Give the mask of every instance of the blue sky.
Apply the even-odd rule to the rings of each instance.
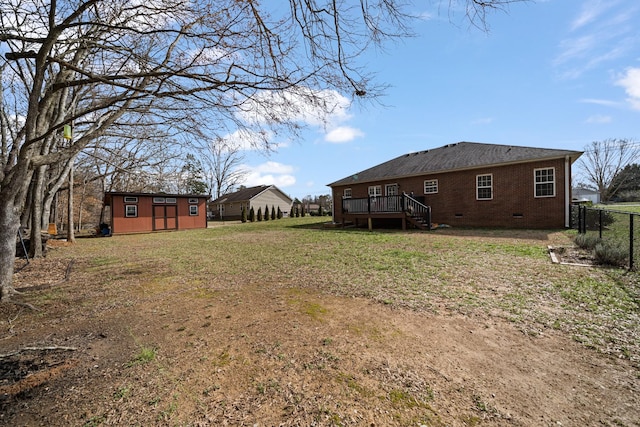
[[[269,156],[256,152],[248,152],[244,162],[249,172],[245,185],[274,184],[293,197],[331,193],[327,184],[400,155],[462,141],[582,150],[591,142],[611,138],[640,139],[640,2],[635,0],[539,0],[535,2],[511,4],[507,12],[492,13],[488,18],[489,32],[485,33],[465,22],[463,14],[429,1],[430,8],[413,11],[424,18],[415,25],[416,37],[390,46],[386,53],[371,52],[362,60],[382,80],[390,85],[382,101],[385,105],[354,106],[337,117],[327,129],[311,124],[300,140],[288,142]]]

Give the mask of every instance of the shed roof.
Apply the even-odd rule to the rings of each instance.
[[[144,197],[163,197],[186,198],[202,198],[209,199],[211,195],[197,194],[175,194],[159,192],[158,193],[138,192],[128,192],[112,191],[108,191],[104,193],[104,203],[110,206],[113,196],[121,196]]]
[[[358,182],[368,182],[396,178],[446,172],[484,167],[562,158],[569,155],[572,163],[583,153],[578,151],[491,144],[471,142],[459,142],[437,148],[403,155],[368,169],[361,171],[329,184],[329,187],[352,184]]]

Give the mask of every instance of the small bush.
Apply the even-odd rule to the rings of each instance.
[[[584,249],[593,250],[600,241],[600,239],[597,235],[584,233],[586,234],[580,234],[576,235],[574,241],[577,246]]]
[[[270,218],[269,213],[269,209],[268,205],[265,205],[264,216],[264,221],[268,221]]]
[[[262,213],[262,212],[261,208],[258,208],[257,215],[257,221],[260,222],[263,220]]]
[[[271,220],[275,220],[276,218],[276,213],[275,208],[272,204],[271,213]]]
[[[607,240],[598,242],[595,246],[594,251],[595,258],[598,263],[606,265],[619,266],[623,266],[627,264],[628,260],[628,248],[619,242]]]
[[[587,229],[593,230],[597,230],[601,227],[607,227],[615,222],[615,218],[613,213],[600,209],[588,209],[585,217]]]
[[[256,218],[255,213],[255,211],[253,207],[251,207],[250,210],[249,217],[249,221],[251,222],[255,222]]]

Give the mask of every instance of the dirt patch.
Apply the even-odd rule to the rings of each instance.
[[[0,423],[7,425],[80,425],[343,426],[587,426],[640,426],[640,373],[630,361],[603,355],[550,328],[530,336],[508,321],[480,313],[425,313],[388,306],[363,298],[338,297],[296,287],[294,282],[276,281],[242,284],[212,282],[163,291],[158,283],[112,282],[109,289],[96,285],[86,264],[75,262],[69,274],[69,259],[40,259],[16,274],[16,283],[42,311],[36,313],[20,306],[0,305],[0,373]]]
[[[549,246],[549,252],[553,262],[590,267],[594,267],[599,265],[592,250],[588,250],[575,246],[572,245],[568,246]]]

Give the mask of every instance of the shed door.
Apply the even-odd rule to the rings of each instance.
[[[178,228],[177,209],[177,205],[153,205],[153,216],[154,230],[169,230]]]

